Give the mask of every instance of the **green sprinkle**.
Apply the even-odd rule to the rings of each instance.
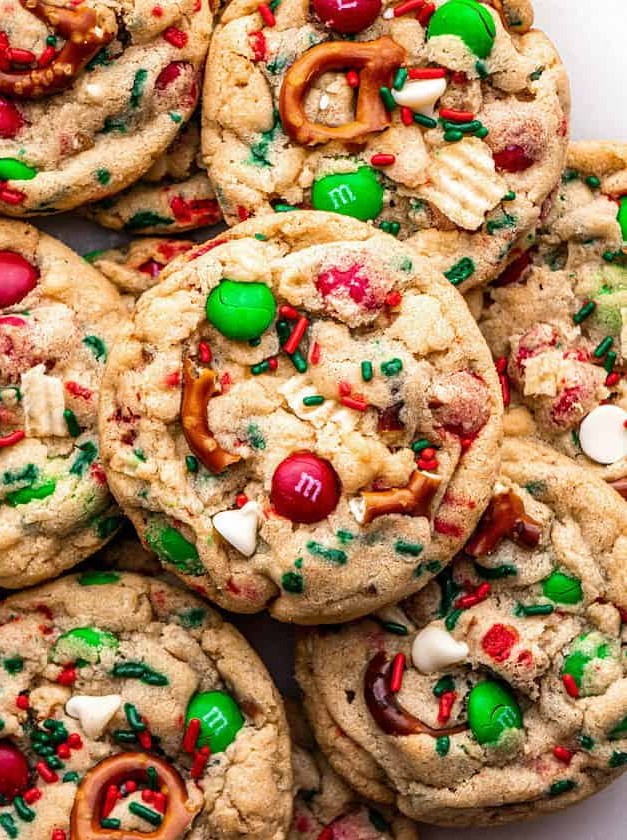
[[[455,143],[460,142],[464,138],[464,134],[461,130],[457,129],[449,129],[444,132],[444,141],[451,143]]]
[[[441,589],[441,601],[438,613],[439,618],[445,616],[449,611],[456,597],[460,593],[461,589],[454,579],[450,568],[447,568],[439,577],[438,581]]]
[[[566,184],[579,179],[580,176],[578,171],[574,169],[570,168],[565,170],[562,176],[562,182]]]
[[[193,455],[187,455],[185,459],[186,467],[189,473],[197,473],[199,469],[199,462],[197,458]]]
[[[586,319],[595,311],[596,307],[596,302],[591,300],[586,303],[573,317],[574,323],[578,325],[582,323]]]
[[[510,214],[505,213],[501,218],[489,220],[486,225],[486,229],[489,235],[493,235],[498,230],[506,229],[514,227],[516,223],[516,218]]]
[[[299,209],[298,207],[285,203],[278,203],[273,206],[274,212],[279,213],[289,212],[294,211]]]
[[[88,440],[87,442],[78,446],[79,452],[80,453],[70,468],[70,474],[78,476],[83,476],[89,467],[98,456],[98,450],[95,444]]]
[[[350,532],[346,530],[338,530],[336,534],[337,539],[341,544],[345,545],[349,543],[354,539],[354,535]]]
[[[116,742],[123,744],[134,744],[137,739],[137,736],[135,732],[131,730],[122,730],[118,729],[113,731],[113,737]]]
[[[9,493],[5,498],[5,503],[12,507],[15,507],[35,501],[40,501],[54,494],[56,487],[56,481],[49,480],[36,487],[25,488]]]
[[[480,139],[483,139],[488,136],[489,132],[488,128],[485,126],[481,126],[481,128],[480,128],[476,131],[475,136]]]
[[[138,802],[134,801],[129,804],[129,811],[135,815],[143,819],[154,826],[159,826],[162,822],[162,815]]]
[[[347,556],[345,552],[339,549],[328,548],[314,541],[308,541],[306,545],[307,549],[312,555],[319,556],[323,558],[339,565],[345,565],[347,562]]]
[[[270,369],[270,364],[268,360],[265,360],[261,362],[251,366],[250,370],[252,375],[256,376],[268,372]]]
[[[433,560],[426,564],[424,568],[430,573],[433,574],[437,573],[441,568],[441,562],[437,560]]]
[[[120,829],[121,825],[121,820],[113,818],[104,818],[100,820],[100,825],[102,828],[116,830]]]
[[[381,621],[380,623],[382,628],[388,632],[395,635],[402,636],[407,636],[409,632],[408,628],[404,625],[400,623],[396,622],[388,621]]]
[[[18,838],[18,830],[13,818],[10,814],[6,813],[0,815],[0,826],[10,838]]]
[[[443,757],[447,755],[450,749],[450,740],[449,736],[441,736],[436,739],[435,746],[436,752],[439,756]]]
[[[549,796],[557,796],[568,792],[577,787],[576,783],[572,780],[565,779],[554,783],[550,786],[549,791]]]
[[[511,190],[503,196],[502,201],[506,202],[515,200],[516,198],[516,193]]]
[[[203,623],[207,614],[203,608],[188,608],[190,609],[182,610],[178,615],[179,623],[186,628],[199,628]]]
[[[437,127],[437,121],[434,119],[425,115],[418,113],[414,113],[413,118],[414,122],[428,129],[433,129]]]
[[[148,71],[142,68],[137,71],[135,75],[131,91],[130,104],[132,108],[136,108],[139,106],[143,93],[144,88],[148,75]]]
[[[476,266],[472,258],[464,257],[444,273],[444,276],[455,286],[459,285],[470,277],[475,273]]]
[[[149,787],[152,790],[158,790],[159,786],[158,774],[156,768],[151,766],[147,768],[146,774]]]
[[[391,112],[398,106],[394,99],[389,88],[384,86],[379,88],[379,92],[382,100],[387,111]]]
[[[427,448],[432,448],[433,444],[427,439],[423,438],[415,441],[411,444],[411,448],[413,452],[418,454]]]
[[[105,118],[102,133],[111,133],[115,131],[122,133],[127,133],[127,125],[124,119],[120,117],[109,116]]]
[[[255,233],[254,237],[259,241],[267,241],[268,237],[264,234],[260,233]]]
[[[143,721],[136,707],[130,703],[126,703],[124,706],[125,715],[132,730],[136,732],[142,732],[146,730],[146,725]]]
[[[98,249],[85,253],[82,258],[88,263],[92,264],[104,253],[104,249]]]
[[[401,90],[404,86],[407,80],[408,75],[408,71],[405,67],[401,67],[396,71],[393,82],[393,86],[395,90]]]
[[[613,252],[608,250],[603,253],[603,258],[605,262],[611,263],[615,261],[617,257],[621,255],[621,252]]]
[[[248,440],[253,449],[258,450],[264,450],[266,447],[266,442],[258,426],[253,423],[248,426],[247,433]]]
[[[84,338],[82,343],[89,348],[98,361],[104,361],[107,357],[106,345],[102,339],[94,335],[89,335]]]
[[[452,692],[456,690],[455,682],[452,676],[446,675],[437,680],[433,688],[433,694],[438,698],[442,696],[443,694]]]
[[[397,375],[402,371],[403,367],[403,363],[401,359],[397,358],[394,358],[381,364],[381,371],[385,376],[390,377]]]
[[[150,211],[140,211],[136,213],[125,223],[124,228],[129,231],[138,230],[149,227],[164,226],[168,226],[173,224],[174,220],[170,218],[162,216],[157,213]]]
[[[619,740],[627,736],[627,718],[624,718],[621,722],[616,725],[609,733],[608,737],[610,741]]]
[[[95,525],[96,534],[101,541],[107,539],[118,531],[119,531],[124,523],[124,517],[117,515],[106,517],[100,517],[96,520]]]
[[[296,594],[300,594],[304,592],[305,587],[303,575],[297,572],[290,571],[283,574],[281,580],[281,584],[284,591]]]
[[[109,183],[111,178],[111,173],[106,168],[101,168],[96,171],[96,178],[101,185],[105,186]]]
[[[424,546],[418,543],[410,543],[399,539],[395,542],[394,547],[395,551],[399,554],[417,557],[422,553]]]
[[[311,396],[304,397],[302,401],[304,406],[317,406],[322,404],[325,402],[325,398],[321,395],[313,395]]]
[[[79,781],[80,777],[79,773],[75,771],[68,771],[62,778],[63,783],[75,783]]]
[[[611,756],[607,765],[611,768],[615,768],[620,767],[627,765],[627,753],[625,752],[614,751]]]
[[[81,433],[81,429],[77,420],[75,413],[70,409],[65,409],[63,414],[70,436],[74,438],[78,437]]]
[[[489,74],[486,66],[483,61],[478,60],[475,64],[475,69],[480,78],[484,79],[488,78]]]
[[[604,337],[602,341],[596,347],[593,354],[595,358],[599,359],[605,355],[612,346],[614,342],[613,337],[608,335]]]
[[[526,491],[535,498],[541,497],[547,492],[548,488],[547,483],[541,480],[537,480],[528,482],[525,486]]]
[[[608,374],[612,373],[616,363],[617,357],[617,353],[613,351],[608,351],[604,365],[605,370]]]
[[[147,685],[160,686],[164,686],[169,684],[169,679],[164,675],[154,670],[144,663],[131,661],[127,661],[114,664],[111,674],[116,677],[138,679]]]
[[[82,574],[78,579],[79,585],[83,586],[104,585],[116,583],[120,581],[120,575],[115,572],[89,571]]]
[[[455,609],[446,617],[445,621],[445,625],[446,629],[450,631],[454,629],[462,613],[462,609]]]
[[[304,559],[302,557],[298,557],[294,562],[294,566],[298,569],[302,568],[304,563]]]
[[[14,808],[19,818],[26,822],[32,822],[35,818],[36,814],[35,811],[28,806],[22,796],[16,796],[13,801]]]
[[[596,176],[592,175],[587,177],[586,177],[585,181],[588,186],[592,189],[598,189],[601,185],[601,180]]]
[[[514,612],[517,617],[528,617],[544,615],[551,615],[554,611],[554,606],[549,604],[545,604],[525,605],[518,603]]]
[[[175,111],[172,111],[168,113],[170,118],[175,124],[179,124],[182,122],[183,118],[181,114]]]
[[[542,67],[539,67],[531,73],[529,77],[531,81],[538,81],[541,77],[545,70],[545,66],[540,66]]]
[[[2,664],[4,669],[8,674],[13,675],[23,672],[24,662],[23,657],[16,655],[3,660]]]
[[[591,750],[594,746],[594,739],[588,735],[584,734],[579,736],[579,741],[583,749],[587,750]]]
[[[294,352],[296,353],[291,354],[289,358],[296,369],[300,373],[304,373],[307,369],[307,363],[305,359],[302,354],[298,351]]]
[[[372,380],[373,376],[373,366],[371,362],[367,360],[361,362],[361,374],[363,381],[368,382]]]
[[[49,46],[56,46],[57,42],[57,40],[56,36],[52,35],[48,35],[46,38],[46,45]]]
[[[495,580],[502,579],[506,577],[512,577],[518,574],[516,566],[509,564],[504,564],[497,567],[490,568],[481,566],[479,564],[475,564],[475,570],[479,577],[488,580]]]

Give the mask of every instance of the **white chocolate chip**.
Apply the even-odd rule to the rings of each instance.
[[[435,104],[446,91],[447,83],[445,78],[437,78],[433,79],[408,80],[401,90],[392,90],[392,95],[397,105],[408,107],[414,112],[422,114],[429,117],[433,117]]]
[[[214,515],[212,522],[215,529],[223,539],[229,543],[238,551],[248,557],[252,556],[256,550],[260,508],[257,502],[250,501],[241,508],[223,511]]]
[[[600,464],[612,464],[627,456],[627,429],[625,425],[627,418],[627,412],[618,405],[599,405],[585,417],[580,426],[579,433],[580,444],[583,451],[588,457]]]
[[[328,95],[329,94],[323,93],[320,98],[319,105],[319,109],[321,110],[325,110],[329,107],[330,99]]]
[[[60,380],[45,373],[45,366],[41,364],[22,374],[21,381],[22,401],[25,418],[26,436],[31,437],[47,437],[52,436],[65,437],[69,435],[67,424],[64,417],[65,403],[63,384]]]
[[[75,695],[68,700],[65,706],[65,711],[68,716],[78,720],[83,731],[89,738],[95,738],[101,735],[122,704],[122,699],[120,695],[89,696],[85,695]]]
[[[366,506],[364,498],[360,496],[359,497],[355,497],[349,500],[348,504],[350,512],[351,512],[358,524],[362,525],[364,522],[366,511]]]
[[[437,672],[449,666],[463,661],[468,655],[469,649],[466,643],[455,640],[451,634],[438,624],[433,623],[427,626],[417,634],[412,645],[412,661],[417,670],[424,674],[429,674]]]

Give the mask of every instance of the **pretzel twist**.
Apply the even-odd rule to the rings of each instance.
[[[280,91],[279,107],[282,125],[289,136],[303,146],[313,146],[333,140],[358,143],[365,143],[369,134],[387,128],[392,122],[380,96],[380,87],[388,85],[393,71],[405,62],[406,50],[388,36],[384,36],[374,41],[366,42],[328,42],[315,46],[298,59],[287,72]],[[354,120],[339,126],[329,126],[309,120],[306,115],[304,102],[307,93],[314,81],[326,71],[356,69],[361,71]]]

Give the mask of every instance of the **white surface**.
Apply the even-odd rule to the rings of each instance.
[[[557,45],[570,73],[573,97],[572,139],[627,139],[627,107],[625,103],[625,71],[627,67],[627,8],[623,0],[535,0],[537,25],[545,30]],[[425,826],[421,831],[421,840],[627,840],[627,819],[623,812],[623,797],[627,797],[627,773],[620,782],[579,806],[551,817],[498,829],[448,830]],[[294,631],[267,618],[246,616],[233,619],[262,655],[282,691],[293,694],[291,641]],[[49,218],[41,225],[82,253],[112,245],[125,238],[73,218]]]

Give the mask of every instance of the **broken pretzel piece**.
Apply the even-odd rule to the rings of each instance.
[[[349,502],[349,506],[359,525],[367,525],[376,518],[384,515],[397,514],[412,516],[429,516],[431,503],[436,494],[441,482],[441,477],[416,470],[412,473],[408,486],[401,488],[393,488],[381,491],[367,491]]]
[[[513,491],[497,494],[492,498],[474,533],[465,547],[464,551],[474,557],[492,554],[498,547],[503,539],[507,537],[517,544],[530,548],[534,548],[538,545],[542,532],[542,525],[526,514],[522,500]]]

